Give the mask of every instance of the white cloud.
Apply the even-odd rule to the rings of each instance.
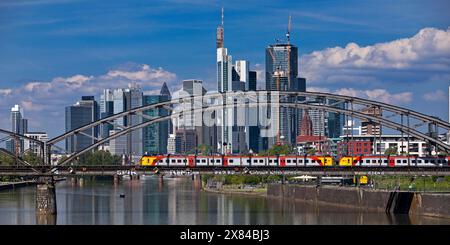
[[[12,89],[0,89],[0,95],[3,96],[10,96],[12,93]]]
[[[151,82],[155,80],[165,79],[170,81],[176,78],[175,74],[169,72],[160,67],[156,69],[152,68],[147,64],[143,64],[138,71],[134,71],[114,70],[110,70],[103,78],[107,79],[111,79],[119,77],[121,78],[125,78],[129,80],[134,81]]]
[[[358,83],[362,81],[367,82],[371,82],[376,81],[381,70],[406,71],[410,70],[421,71],[434,71],[449,72],[450,68],[450,28],[446,30],[442,30],[434,28],[424,28],[411,38],[405,38],[383,43],[362,47],[355,43],[350,43],[343,47],[335,47],[313,52],[302,56],[299,61],[302,74],[311,83],[328,83],[349,82]]]
[[[57,130],[51,124],[58,128],[57,132],[62,132],[64,125],[64,108],[78,101],[82,95],[91,95],[98,96],[104,88],[125,88],[131,83],[136,83],[145,91],[159,91],[164,81],[170,86],[177,81],[176,75],[160,67],[155,69],[145,64],[143,65],[111,70],[105,74],[97,76],[88,76],[80,74],[67,77],[57,77],[48,82],[38,81],[33,81],[17,88],[0,89],[0,104],[2,108],[9,108],[15,104],[20,104],[24,109],[27,118],[33,119],[30,121],[31,127],[41,125],[51,130]],[[0,118],[9,118],[9,111],[5,109],[0,112]],[[10,125],[2,126],[0,128],[9,128]],[[48,120],[48,118],[54,118],[55,120]]]
[[[316,92],[331,93],[348,96],[363,98],[377,101],[392,104],[407,104],[411,103],[413,97],[413,93],[409,92],[391,93],[384,89],[379,89],[363,90],[352,88],[341,88],[333,91],[327,88],[317,87],[309,87],[306,91]]]
[[[438,101],[446,101],[447,99],[447,97],[444,91],[440,90],[435,90],[437,91],[433,91],[423,94],[422,97],[424,100],[429,101],[435,102]]]

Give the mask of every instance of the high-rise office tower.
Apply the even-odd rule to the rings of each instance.
[[[234,140],[233,148],[234,146],[233,152],[238,153],[245,153],[250,150],[255,153],[259,152],[260,136],[260,132],[259,128],[257,124],[258,114],[258,107],[245,107],[245,126],[233,126],[233,142]],[[257,81],[256,72],[249,69],[250,63],[245,60],[237,60],[233,68],[233,91],[256,91],[256,83]],[[238,117],[237,108],[234,112],[235,116],[235,121],[241,120]],[[241,140],[245,138],[245,141]]]
[[[328,125],[327,132],[327,137],[332,138],[337,138],[342,135],[342,128],[345,124],[344,119],[345,121],[344,115],[338,113],[328,112],[328,122],[327,127]],[[328,100],[328,104],[332,106],[337,108],[344,109],[344,103],[338,103],[338,101],[334,100]]]
[[[93,96],[82,96],[82,99],[72,106],[65,107],[65,126],[66,132],[75,129],[84,125],[98,120],[98,105]],[[66,151],[69,153],[73,153],[77,151],[81,150],[95,143],[98,136],[98,126],[90,129],[83,131],[83,134],[78,134],[66,139]]]
[[[233,70],[232,65],[232,56],[228,54],[227,48],[224,48],[224,12],[222,7],[222,18],[221,25],[218,26],[217,31],[217,38],[216,42],[217,54],[217,85],[218,91],[223,93],[228,92],[233,90],[232,75]],[[218,127],[218,151],[223,154],[231,153],[233,148],[232,144],[233,142],[232,128],[233,116],[233,108],[227,108],[218,110],[217,121]],[[222,103],[225,104],[226,100],[231,98],[226,98],[224,94]]]
[[[27,133],[28,129],[28,120],[24,118],[24,114],[23,109],[19,105],[15,105],[15,106],[11,108],[11,116],[12,128],[12,132],[14,132],[18,134],[23,134]]]
[[[114,114],[114,102],[113,91],[110,89],[104,89],[101,95],[100,96],[100,118],[102,119],[110,116]],[[114,129],[113,125],[109,124],[102,124],[100,130],[101,138],[107,138],[109,135],[109,131]]]
[[[298,48],[290,43],[290,17],[288,31],[286,35],[287,39],[285,43],[280,43],[269,45],[266,49],[266,90],[275,91],[305,91],[305,79],[298,78]],[[275,110],[276,117],[270,120],[274,123],[278,125],[278,132],[276,137],[267,138],[267,147],[271,147],[275,144],[285,143],[295,145],[296,138],[299,126],[298,125],[300,116],[299,110],[294,108],[274,107],[270,109]],[[291,98],[282,102],[294,102],[295,98]]]
[[[11,108],[11,131],[15,133],[23,135],[28,132],[28,120],[24,118],[24,115],[23,108],[18,105],[13,105],[15,106]],[[19,153],[23,153],[24,149],[24,143],[22,139],[21,139],[17,142],[16,143],[14,139],[11,139],[6,142],[6,149],[11,152],[14,153],[16,152],[16,148],[19,152]]]
[[[203,81],[196,79],[189,79],[187,80],[183,80],[182,84],[182,89],[179,94],[180,97],[188,97],[193,96],[197,99],[188,99],[183,104],[176,108],[176,110],[183,110],[183,114],[173,119],[175,127],[174,131],[177,136],[178,145],[182,144],[186,145],[184,141],[187,140],[193,143],[191,131],[195,132],[196,141],[197,146],[204,145],[208,146],[213,149],[217,146],[216,134],[217,128],[215,124],[213,125],[205,124],[203,120],[204,118],[204,112],[200,109],[207,104],[207,101],[203,101],[202,95],[206,95],[207,91],[203,86]],[[185,147],[181,149],[190,149]],[[181,148],[177,148],[179,153],[180,149]]]
[[[135,162],[143,155],[142,146],[142,135],[143,137],[142,129],[138,129],[110,141],[110,150],[112,154],[119,155],[125,155],[132,156],[131,160]],[[130,84],[128,88],[124,89],[115,89],[113,92],[113,110],[114,114],[142,106],[143,91],[135,84]],[[110,130],[110,134],[121,130],[125,127],[132,126],[142,123],[142,118],[138,115],[130,115],[123,118],[116,119],[114,123],[114,130]]]
[[[169,135],[169,121],[171,120],[167,120],[146,126],[143,130],[143,152],[150,155],[165,154],[167,153],[167,142]],[[160,95],[143,95],[143,105],[147,105],[151,104],[165,101],[170,100],[170,93],[168,90],[166,83],[164,83],[160,91]],[[170,112],[168,109],[162,108],[154,108],[144,112],[145,115],[150,116],[150,118],[144,118],[144,121],[148,121],[151,118],[155,118],[159,117],[168,116]]]
[[[366,120],[362,120],[361,123],[361,134],[364,135],[375,135],[373,136],[381,135],[381,128],[380,124],[372,121]],[[377,107],[367,107],[362,110],[362,113],[376,117],[381,117],[381,109]]]

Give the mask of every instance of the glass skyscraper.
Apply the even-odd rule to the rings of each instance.
[[[298,48],[290,43],[285,44],[278,44],[270,45],[266,49],[266,90],[275,91],[295,91],[300,92],[305,91],[305,79],[298,78]],[[301,117],[301,111],[295,108],[273,107],[270,109],[275,111],[276,116],[272,119],[272,123],[278,124],[278,132],[277,136],[264,139],[266,142],[264,145],[269,148],[278,143],[286,143],[292,145],[296,145],[296,137],[298,133],[299,124],[299,120]],[[295,102],[295,98],[285,99],[284,102]]]
[[[163,154],[167,154],[167,145],[169,134],[169,128],[170,120],[165,120],[167,121],[162,121],[155,124],[152,124],[143,128],[143,150],[144,154],[152,155]],[[147,105],[160,102],[166,101],[171,99],[170,93],[167,87],[166,83],[164,83],[159,95],[143,95],[143,105]],[[144,114],[153,118],[171,115],[169,109],[159,108],[155,108],[150,110],[145,111]],[[144,119],[145,122],[151,119]]]
[[[98,105],[93,96],[83,96],[82,99],[72,106],[66,107],[65,112],[65,124],[66,132],[75,129],[84,125],[98,120]],[[98,136],[98,127],[90,128],[82,132],[92,137],[89,137],[85,135],[79,134],[66,139],[66,151],[69,153],[73,153],[77,151],[81,150],[95,143]]]

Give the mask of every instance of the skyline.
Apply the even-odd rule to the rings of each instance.
[[[12,10],[0,17],[0,52],[6,54],[0,58],[0,93],[3,97],[0,101],[0,122],[3,128],[9,128],[9,110],[15,103],[23,106],[32,130],[47,131],[51,137],[63,132],[63,116],[65,106],[71,105],[82,95],[93,95],[98,98],[102,89],[126,87],[129,82],[138,81],[146,91],[158,91],[163,81],[167,82],[172,92],[180,87],[182,80],[192,78],[202,79],[208,90],[215,91],[215,29],[220,22],[220,3],[215,2],[201,10],[194,6],[204,5],[195,1],[185,1],[179,6],[191,6],[177,13],[180,26],[168,27],[156,38],[147,42],[144,49],[130,45],[144,42],[147,35],[155,34],[154,30],[142,33],[134,39],[120,36],[127,33],[132,37],[134,28],[121,30],[109,35],[101,32],[108,30],[105,25],[100,32],[92,31],[66,34],[66,39],[74,39],[66,44],[42,46],[49,34],[44,32],[32,38],[33,45],[20,46],[27,44],[26,37],[42,29],[51,29],[61,23],[69,30],[74,26],[55,20],[36,19],[34,24],[7,19],[15,14],[38,10],[43,7],[50,9],[79,4],[84,1],[64,1],[58,4],[51,1],[38,1],[32,4],[28,1],[16,2],[4,2],[0,4],[0,10]],[[444,2],[431,6],[441,11],[422,22],[411,23],[400,21],[406,28],[395,31],[395,23],[385,30],[367,27],[368,17],[361,22],[352,22],[353,19],[330,14],[315,14],[306,10],[296,11],[289,8],[274,11],[274,15],[263,19],[261,13],[270,10],[270,2],[266,2],[260,7],[238,9],[231,3],[225,4],[225,44],[235,59],[245,59],[250,61],[251,69],[258,71],[258,88],[264,84],[264,48],[275,42],[275,38],[283,38],[287,25],[288,14],[292,14],[292,24],[291,39],[293,44],[299,47],[299,76],[307,78],[307,90],[334,92],[377,100],[402,106],[447,119],[447,91],[450,78],[450,41],[449,18],[441,16],[450,6]],[[88,49],[98,51],[97,56],[87,56],[88,61],[80,62],[76,56],[73,60],[61,58],[60,51],[70,47],[69,55],[78,52],[83,57],[83,42],[89,43]],[[190,27],[188,23],[182,23],[183,19],[196,13],[206,14],[191,20],[204,24]],[[125,48],[111,52],[94,50],[104,40],[106,46],[116,46]],[[320,28],[329,28],[332,23],[335,28],[350,26],[352,30],[327,31],[334,35],[324,35]],[[163,11],[160,15],[153,13],[161,23],[171,24],[166,18],[172,16]],[[26,63],[19,60],[24,59],[41,67],[26,66],[27,72],[20,71]],[[55,53],[57,58],[44,57],[40,59],[35,58],[36,54]],[[263,30],[255,23],[255,17],[268,26]],[[50,116],[61,117],[60,121],[45,121]],[[414,11],[408,13],[396,12],[413,19]],[[119,59],[112,58],[106,62],[101,61],[118,54]],[[147,14],[142,14],[143,26],[146,22]],[[137,20],[134,18],[124,18],[124,22]],[[112,13],[118,5],[111,4]],[[255,11],[242,16],[243,11]],[[166,39],[168,35],[180,40]],[[345,6],[340,6],[339,10],[345,12]],[[424,15],[431,9],[423,8]],[[143,53],[139,55],[130,55],[130,48],[132,53]],[[377,8],[366,11],[376,13]],[[353,32],[358,32],[358,27],[360,34],[348,35]],[[323,1],[311,5],[321,5]],[[311,23],[319,25],[311,28]],[[184,40],[185,36],[194,38]],[[167,44],[174,49],[168,50]],[[374,38],[373,32],[379,36]],[[57,68],[49,68],[53,64]]]

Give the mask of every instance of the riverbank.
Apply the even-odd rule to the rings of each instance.
[[[450,218],[450,209],[447,204],[450,203],[450,193],[434,193],[403,191],[394,191],[367,189],[354,187],[341,187],[323,186],[301,185],[292,185],[272,184],[268,186],[267,193],[268,197],[284,198],[289,199],[317,204],[327,204],[358,209],[362,211],[372,211],[402,214],[417,215],[421,215],[445,218]]]
[[[240,188],[236,186],[224,186],[221,188],[208,188],[207,186],[203,186],[202,190],[206,192],[233,195],[246,195],[259,196],[266,197],[267,195],[267,188]]]
[[[19,188],[21,187],[32,186],[36,185],[38,183],[35,181],[20,181],[18,182],[0,182],[0,191],[5,190],[9,190]]]

